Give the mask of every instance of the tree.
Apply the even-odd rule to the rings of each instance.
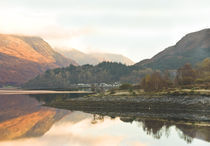
[[[176,77],[176,83],[179,85],[189,85],[194,83],[196,76],[195,72],[191,66],[190,64],[185,64],[184,66],[178,69]]]
[[[124,83],[126,84],[122,84],[119,88],[121,90],[123,90],[132,89],[132,85],[128,83]]]
[[[170,78],[170,74],[168,70],[166,70],[163,72],[163,76],[164,84],[166,85],[163,85],[167,88],[172,86],[173,84],[173,83]]]
[[[141,82],[141,86],[144,90],[144,91],[148,92],[149,91],[159,91],[166,87],[166,86],[165,82],[163,78],[159,72],[155,72],[150,75],[147,75],[143,78]]]
[[[210,86],[210,58],[207,58],[205,59],[200,63],[197,65],[196,70],[196,81],[194,81],[198,84],[200,84],[200,86],[204,86],[209,88]]]

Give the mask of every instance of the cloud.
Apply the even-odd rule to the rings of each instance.
[[[36,31],[37,35],[41,35],[43,37],[51,40],[51,39],[55,40],[56,39],[71,39],[75,37],[78,37],[84,35],[88,35],[89,33],[93,33],[94,31],[93,29],[89,28],[74,29],[70,29],[64,28],[57,26],[49,26],[51,27],[47,27],[42,29],[37,32]]]
[[[182,37],[186,34],[191,32],[210,27],[210,19],[208,19],[210,14],[209,8],[210,0],[178,0],[174,1],[162,0],[157,1],[151,0],[87,0],[36,0],[18,0],[8,0],[6,1],[0,1],[0,33],[6,33],[32,35],[37,35],[42,37],[54,47],[75,48],[84,51],[96,49],[96,51],[106,51],[116,53],[122,53],[136,61],[140,61],[141,59],[150,58],[158,52],[169,46],[174,44]]]

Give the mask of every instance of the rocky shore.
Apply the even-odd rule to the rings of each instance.
[[[171,96],[144,96],[128,97],[124,96],[114,97],[110,96],[98,97],[85,97],[70,99],[63,101],[54,101],[50,103],[46,103],[46,105],[51,106],[58,108],[62,108],[77,111],[82,111],[90,113],[100,114],[107,115],[115,117],[116,116],[123,116],[130,115],[128,116],[147,118],[147,117],[154,118],[158,118],[172,120],[178,120],[208,122],[210,121],[210,97],[206,96],[193,95],[189,95],[183,96],[184,95],[175,96],[169,95]]]

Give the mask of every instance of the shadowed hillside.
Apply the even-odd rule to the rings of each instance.
[[[150,59],[147,59],[140,62],[135,65],[137,67],[148,67],[154,69],[162,69],[160,70],[169,69],[176,69],[182,66],[187,63],[194,65],[197,63],[210,56],[210,29],[205,29],[200,31],[191,33],[185,36],[173,46],[167,48]]]

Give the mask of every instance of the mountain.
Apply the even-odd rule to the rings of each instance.
[[[177,44],[173,46],[168,48],[154,56],[154,57],[150,59],[144,60],[134,65],[128,66],[124,65],[120,63],[104,62],[98,64],[94,66],[92,65],[74,66],[70,66],[65,68],[50,70],[30,81],[23,85],[24,88],[34,89],[61,88],[69,88],[72,84],[85,83],[89,84],[98,83],[108,83],[108,84],[117,82],[126,83],[139,83],[144,76],[150,74],[156,70],[172,70],[171,73],[175,77],[175,70],[187,63],[190,63],[195,66],[197,64],[210,56],[210,29],[206,29],[198,32],[191,33],[182,38]],[[208,81],[205,76],[204,81]]]
[[[39,74],[42,73],[48,69],[69,66],[67,65],[72,64],[76,65],[78,64],[74,61],[65,57],[59,53],[53,50],[50,45],[41,38],[37,37],[33,37],[23,36],[12,35],[0,34],[0,69],[1,67],[0,76],[0,86],[10,84],[14,85],[18,85],[23,83],[34,77]]]
[[[133,65],[134,63],[132,60],[124,56],[119,54],[103,53],[92,53],[91,56],[97,59],[98,61],[99,59],[99,62],[109,61],[112,62],[116,62],[121,63],[127,65]]]
[[[126,57],[122,55],[117,54],[105,53],[89,53],[87,54],[75,49],[68,50],[64,50],[58,49],[58,53],[59,52],[63,55],[68,58],[71,58],[77,62],[81,65],[89,64],[92,65],[97,65],[97,64],[102,62],[105,61],[113,62],[117,62],[128,65],[133,65],[134,63],[133,61]]]
[[[79,65],[89,64],[94,65],[98,64],[99,62],[99,60],[91,56],[91,53],[90,55],[82,52],[78,50],[74,49],[68,50],[64,50],[58,49],[58,53],[59,52],[63,55],[68,58],[72,58],[73,60],[78,61],[76,62],[80,64]]]
[[[57,52],[52,49],[50,45],[41,38],[39,37],[31,37],[19,36],[15,36],[21,39],[25,42],[29,44],[32,48],[43,56],[51,60],[52,60],[53,63],[59,66],[69,66],[67,65],[72,64],[77,65],[77,63],[73,60],[69,58],[64,57],[64,56]]]
[[[176,69],[184,65],[184,64],[189,63],[193,65],[196,65],[197,63],[210,56],[210,29],[205,29],[200,31],[191,33],[185,36],[173,46],[167,48],[150,59],[146,59],[134,65],[137,67],[144,68],[161,69],[159,70],[172,69]]]

